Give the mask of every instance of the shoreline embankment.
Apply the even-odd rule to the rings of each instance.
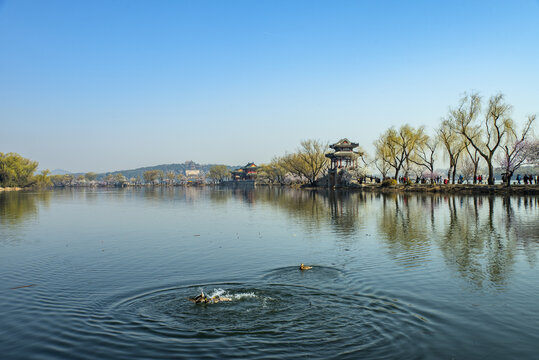
[[[452,194],[475,195],[539,195],[539,185],[531,184],[516,184],[509,186],[502,184],[489,185],[483,184],[395,184],[391,185],[379,184],[354,184],[337,186],[332,188],[325,186],[316,186],[302,185],[304,186],[259,184],[256,186],[281,186],[307,190],[334,190],[357,191],[362,191],[386,193],[437,193]],[[27,190],[36,190],[36,187],[0,187],[0,192],[9,192]],[[163,185],[138,185],[142,187],[166,187]],[[66,187],[50,187],[49,189],[62,189]],[[207,184],[202,186],[220,186]],[[74,188],[80,188],[76,186],[68,186]],[[115,186],[104,186],[107,187],[117,187]],[[83,189],[88,187],[79,187]],[[252,188],[256,187],[252,184]]]
[[[372,184],[352,184],[350,185],[334,187],[335,190],[345,190],[364,191],[388,193],[439,193],[454,194],[477,195],[539,195],[539,185],[531,185],[517,184],[509,186],[502,184],[489,185],[483,184],[398,184],[394,185]],[[303,189],[311,189],[315,190],[328,189],[328,187],[320,186],[315,187],[303,187]]]

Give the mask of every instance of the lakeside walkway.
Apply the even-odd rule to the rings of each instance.
[[[508,187],[504,184],[486,185],[488,184],[400,184],[385,186],[381,184],[351,184],[351,185],[339,187],[339,189],[350,189],[366,191],[395,192],[412,192],[435,193],[476,194],[525,195],[539,195],[539,185],[531,184],[516,184]]]

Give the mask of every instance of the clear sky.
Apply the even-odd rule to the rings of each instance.
[[[424,125],[431,133],[464,91],[478,91],[486,98],[500,91],[514,107],[514,119],[521,122],[527,114],[539,113],[539,0],[467,1],[321,1],[317,0],[247,1],[140,1],[0,0],[0,152],[15,152],[40,162],[40,168],[101,172],[167,163],[195,162],[240,165],[251,161],[262,163],[296,148],[301,140],[311,138],[334,142],[346,136],[372,153],[372,143],[386,128],[403,124]]]

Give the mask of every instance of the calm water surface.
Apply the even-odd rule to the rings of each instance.
[[[537,359],[539,355],[539,199],[535,197],[486,197],[429,195],[389,195],[341,192],[315,192],[286,189],[226,190],[220,189],[175,188],[169,189],[83,190],[0,194],[0,353],[3,359],[92,359],[239,358],[262,359],[300,358],[341,359]],[[195,305],[185,299],[202,290],[210,294],[226,294],[234,301],[212,305]],[[314,266],[309,272],[297,270],[300,262]]]

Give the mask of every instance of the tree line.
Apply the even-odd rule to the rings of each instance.
[[[416,176],[427,176],[432,180],[435,175],[435,163],[441,147],[441,153],[448,160],[449,166],[447,176],[454,184],[458,169],[476,182],[480,165],[484,165],[488,173],[487,184],[494,184],[494,173],[496,166],[502,170],[506,184],[509,185],[513,175],[523,164],[537,165],[539,161],[539,142],[533,133],[533,126],[536,120],[536,115],[529,115],[520,127],[511,117],[512,106],[505,101],[503,93],[491,96],[485,104],[478,93],[464,94],[456,106],[450,108],[447,115],[443,118],[433,134],[427,134],[424,127],[415,128],[409,125],[404,125],[397,129],[393,127],[384,132],[375,142],[375,156],[374,165],[385,178],[391,170],[396,180],[401,172],[407,177],[412,173]]]
[[[0,153],[0,187],[18,187],[41,186],[47,186],[51,185],[49,175],[49,170],[43,170],[40,174],[35,174],[39,163],[25,158],[16,153]]]
[[[377,170],[383,178],[404,179],[414,178],[433,182],[442,176],[436,173],[436,165],[441,154],[448,162],[449,166],[446,176],[447,181],[454,184],[458,173],[464,178],[471,179],[476,184],[482,165],[487,169],[487,184],[494,184],[494,173],[496,168],[501,170],[505,183],[508,187],[515,172],[524,165],[539,166],[539,142],[532,130],[536,120],[536,115],[530,115],[519,125],[511,116],[512,106],[506,102],[503,94],[492,95],[485,103],[479,94],[475,92],[463,95],[456,106],[452,107],[431,134],[428,134],[424,126],[416,127],[406,124],[399,127],[392,127],[381,133],[374,143],[374,153],[371,157],[360,147],[358,151],[359,159],[357,168],[347,169],[348,179],[360,180]],[[317,140],[303,140],[295,151],[273,159],[270,163],[261,165],[258,177],[277,183],[292,181],[314,185],[319,178],[326,175],[329,163],[325,155],[329,150],[328,144]]]
[[[511,116],[512,106],[506,102],[503,94],[495,94],[486,101],[476,92],[462,95],[457,105],[451,107],[431,134],[422,126],[416,128],[408,124],[387,129],[374,141],[374,153],[371,157],[360,147],[358,151],[359,160],[357,167],[347,169],[345,175],[347,181],[365,179],[366,175],[378,171],[382,177],[426,179],[432,183],[440,175],[435,172],[441,154],[449,164],[446,178],[452,183],[456,182],[457,172],[476,183],[480,169],[483,165],[488,171],[487,184],[494,184],[494,172],[497,167],[502,171],[505,182],[508,186],[515,172],[524,165],[539,165],[539,142],[533,131],[537,115],[530,115],[519,125]],[[296,150],[273,158],[270,162],[259,167],[258,178],[269,183],[306,183],[314,186],[319,179],[327,174],[329,160],[325,155],[329,150],[328,143],[312,139],[302,141]],[[67,186],[96,181],[97,174],[92,172],[77,176],[69,175],[50,175],[49,170],[44,170],[39,174],[34,174],[39,164],[14,153],[0,154],[0,187]],[[105,184],[116,185],[124,183],[139,184],[177,184],[185,182],[186,177],[173,171],[147,170],[143,175],[128,179],[120,173],[109,174],[102,179]],[[205,176],[215,184],[232,178],[226,165],[213,165]]]
[[[112,186],[118,186],[127,183],[132,185],[153,184],[169,184],[171,185],[182,180],[186,177],[182,174],[177,174],[173,171],[165,172],[161,170],[147,170],[142,175],[128,178],[121,173],[108,174],[100,178],[99,183],[100,184]],[[70,174],[60,175],[53,175],[50,177],[52,182],[55,186],[76,186],[93,185],[97,184],[98,173],[93,172],[89,172],[87,173],[76,176]]]

